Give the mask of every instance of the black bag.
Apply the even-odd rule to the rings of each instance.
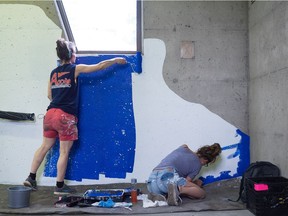
[[[35,121],[35,114],[33,113],[22,113],[16,112],[4,111],[0,111],[0,118],[12,120],[19,121],[23,121],[21,120],[25,121],[26,120]]]
[[[245,203],[247,202],[246,195],[246,191],[245,186],[246,188],[246,180],[247,178],[262,177],[279,177],[280,175],[280,168],[270,162],[266,161],[256,161],[258,162],[251,163],[242,176],[240,185],[239,196],[237,200],[234,202],[238,202],[241,199],[242,202]]]

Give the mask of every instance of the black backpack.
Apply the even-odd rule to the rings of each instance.
[[[247,202],[246,195],[246,191],[245,186],[246,188],[246,180],[247,178],[262,177],[279,177],[280,175],[280,168],[270,162],[266,161],[256,161],[258,162],[251,163],[242,176],[240,185],[239,196],[237,200],[234,202],[238,202],[241,199],[242,202],[245,203]]]

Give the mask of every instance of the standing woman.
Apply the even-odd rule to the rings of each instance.
[[[205,198],[206,194],[202,186],[202,181],[198,179],[194,179],[198,174],[203,166],[210,164],[215,162],[217,157],[221,152],[221,147],[217,142],[212,145],[203,146],[196,151],[198,152],[194,152],[185,144],[179,147],[164,158],[153,170],[149,177],[147,184],[147,188],[150,193],[150,197],[156,197],[156,196],[164,201],[167,198],[168,205],[179,205],[181,200],[179,196],[180,195],[188,196],[190,198],[197,199],[201,199]]]
[[[43,139],[42,144],[35,153],[33,159],[29,176],[23,183],[26,186],[30,187],[34,190],[37,190],[36,173],[44,159],[48,151],[52,148],[58,137],[60,141],[60,153],[57,164],[57,181],[54,193],[59,195],[73,193],[77,191],[67,186],[64,181],[70,151],[74,141],[78,139],[77,119],[78,109],[78,88],[77,79],[80,73],[90,73],[102,70],[114,64],[126,64],[126,60],[123,58],[111,58],[113,59],[103,61],[93,65],[75,64],[76,58],[76,48],[74,43],[62,39],[56,40],[57,48],[56,46],[57,55],[61,61],[61,65],[52,70],[48,84],[48,97],[51,101],[43,122]]]

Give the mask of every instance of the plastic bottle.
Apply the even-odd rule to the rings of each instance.
[[[137,180],[136,178],[132,178],[131,181],[131,202],[133,203],[137,203]]]

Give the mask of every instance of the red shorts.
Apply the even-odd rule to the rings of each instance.
[[[53,108],[48,110],[44,118],[43,125],[43,136],[49,138],[55,138],[59,137],[60,142],[61,141],[73,141],[78,139],[78,131],[77,126],[78,118],[73,115],[69,114],[65,112],[60,109]]]

